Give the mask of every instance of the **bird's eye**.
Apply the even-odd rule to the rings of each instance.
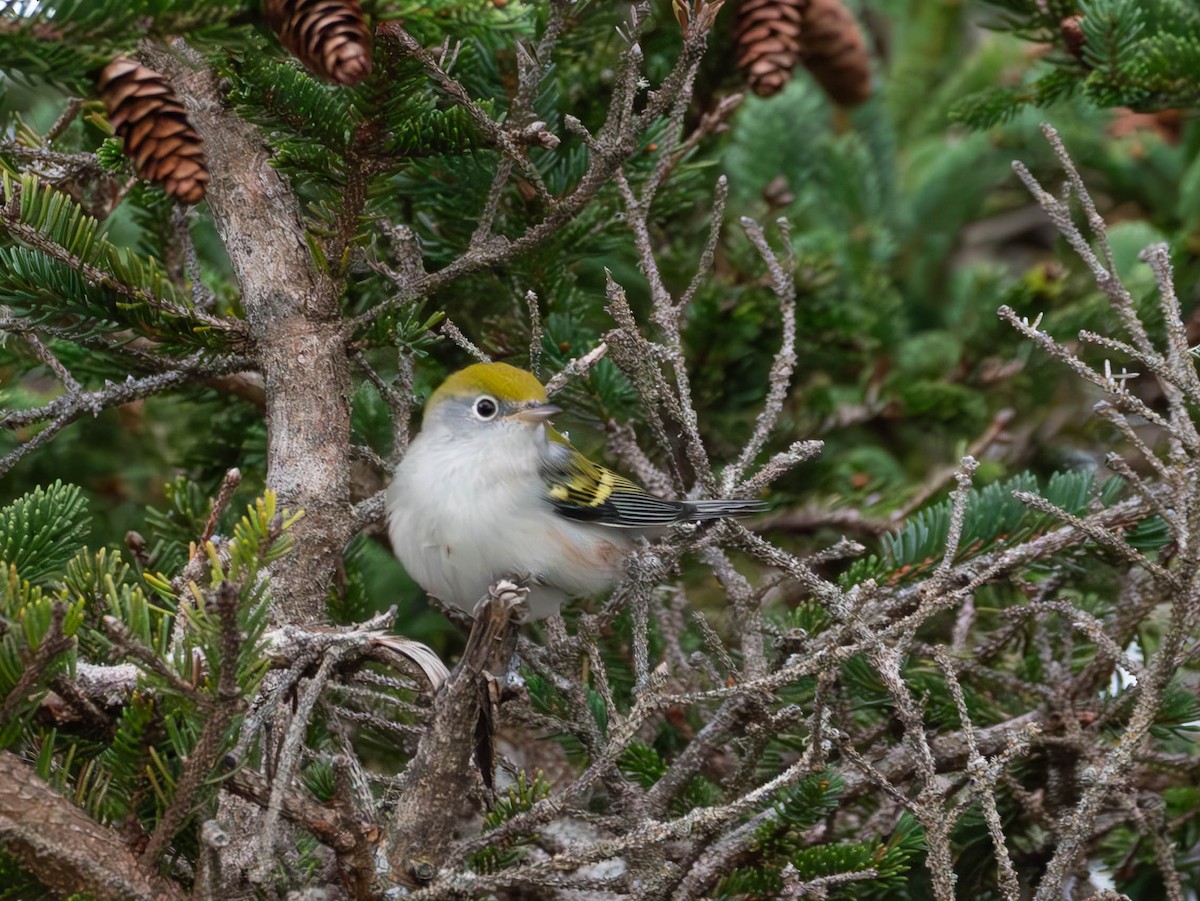
[[[486,396],[482,396],[477,399],[474,405],[474,411],[477,418],[485,421],[494,418],[498,410],[498,406],[496,402],[493,398]]]

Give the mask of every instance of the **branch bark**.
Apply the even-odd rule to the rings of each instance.
[[[434,718],[404,776],[397,793],[399,801],[388,828],[387,853],[394,881],[410,885],[431,881],[446,855],[455,829],[463,815],[466,788],[475,781],[470,761],[486,693],[485,674],[501,675],[507,668],[516,648],[519,620],[515,613],[528,592],[508,582],[497,583],[474,611],[475,622],[463,657],[438,698]]]
[[[172,901],[185,897],[177,887],[142,868],[137,859],[114,831],[97,823],[81,810],[54,791],[34,774],[33,767],[10,752],[0,753],[0,844],[47,887],[62,893],[88,892],[105,901]]]
[[[267,482],[287,508],[306,512],[291,532],[298,548],[287,564],[272,574],[276,621],[311,622],[324,618],[325,599],[353,523],[350,513],[350,372],[339,301],[342,284],[319,273],[308,252],[296,197],[270,161],[270,153],[253,125],[225,110],[214,71],[194,67],[161,48],[146,47],[154,67],[176,82],[191,120],[204,139],[212,176],[207,196],[221,239],[230,257],[249,324],[253,354],[263,375],[268,429]],[[177,42],[174,49],[187,53],[187,45]]]

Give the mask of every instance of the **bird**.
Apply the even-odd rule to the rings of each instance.
[[[386,502],[389,538],[394,552],[408,573],[426,592],[446,604],[470,613],[492,584],[507,577],[528,588],[528,617],[539,619],[556,614],[568,600],[599,595],[623,578],[625,557],[645,538],[661,536],[672,524],[751,515],[767,507],[760,500],[687,500],[659,498],[630,480],[587,458],[549,423],[562,410],[549,402],[544,386],[532,373],[502,362],[475,363],[450,375],[428,398],[420,428],[394,472]]]

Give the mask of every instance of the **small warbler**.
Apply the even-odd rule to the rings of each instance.
[[[533,374],[503,363],[476,363],[450,376],[428,399],[421,428],[395,472],[387,499],[389,535],[395,554],[418,584],[441,601],[469,612],[499,578],[514,578],[529,587],[530,613],[537,619],[556,613],[566,599],[594,595],[613,585],[623,574],[623,560],[641,536],[660,534],[671,524],[750,514],[764,509],[762,502],[747,500],[673,500],[658,498],[629,480],[589,460],[548,424],[561,409],[548,403],[545,390]]]

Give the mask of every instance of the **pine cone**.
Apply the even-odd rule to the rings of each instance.
[[[1086,43],[1086,36],[1082,28],[1083,16],[1078,14],[1062,19],[1060,23],[1060,32],[1067,50],[1079,60],[1087,65],[1084,53],[1084,47]]]
[[[167,194],[189,204],[197,203],[204,198],[209,175],[201,139],[190,123],[183,105],[164,76],[127,57],[117,57],[103,69],[97,80],[98,90],[106,105],[109,118],[117,134],[123,139],[126,153],[133,161],[140,177],[162,184]]]
[[[266,0],[264,9],[267,25],[277,33],[283,46],[320,78],[342,85],[355,85],[370,73],[372,64],[371,37],[364,20],[359,0]]]
[[[802,62],[834,102],[844,106],[853,106],[868,99],[872,92],[870,56],[863,35],[850,11],[838,0],[811,0],[803,18]]]
[[[790,79],[791,74],[801,57],[801,38],[804,16],[812,0],[743,0],[738,9],[733,37],[736,44],[737,62],[753,92],[760,97],[768,97],[780,92]]]

